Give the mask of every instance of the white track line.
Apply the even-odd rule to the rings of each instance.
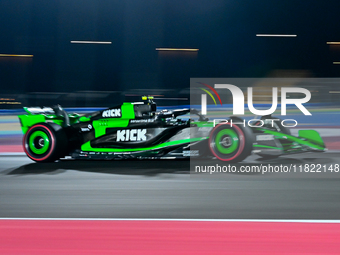
[[[0,152],[0,156],[23,156],[27,155],[23,152],[2,152],[1,154]]]
[[[339,224],[340,220],[317,220],[283,219],[185,219],[153,218],[149,218],[151,219],[145,218],[0,218],[0,220],[23,220],[46,221],[163,221],[196,222],[249,222],[272,223],[335,223]]]

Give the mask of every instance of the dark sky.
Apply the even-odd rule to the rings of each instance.
[[[246,0],[242,1],[230,0],[99,0],[92,1],[84,0],[0,0],[0,54],[33,54],[34,58],[28,59],[1,57],[0,62],[0,80],[1,92],[16,92],[39,91],[66,92],[84,90],[98,90],[102,91],[125,90],[135,88],[178,88],[189,87],[189,77],[266,77],[274,70],[283,69],[308,70],[314,77],[339,77],[340,66],[336,66],[331,63],[340,60],[339,50],[336,46],[330,47],[326,41],[340,41],[340,1]],[[154,49],[159,47],[199,48],[199,53],[159,53]],[[266,38],[256,37],[256,33],[270,33],[297,34],[297,38]],[[70,40],[85,40],[112,41],[112,45],[89,45],[71,44]]]

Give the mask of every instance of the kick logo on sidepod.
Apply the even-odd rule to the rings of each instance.
[[[118,130],[117,132],[117,136],[116,140],[117,142],[122,141],[146,141],[147,139],[146,134],[147,130],[145,129],[130,129],[125,130]]]

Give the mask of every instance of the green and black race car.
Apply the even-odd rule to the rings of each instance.
[[[124,159],[128,158],[149,159],[203,157],[210,158],[216,158],[223,161],[234,162],[242,161],[253,152],[265,158],[273,158],[286,154],[304,152],[322,152],[326,150],[324,142],[318,133],[313,130],[300,130],[298,137],[292,136],[289,129],[282,126],[280,122],[269,116],[265,116],[251,127],[241,124],[242,120],[237,117],[230,117],[229,121],[218,123],[209,120],[193,109],[164,110],[158,111],[152,97],[143,97],[143,101],[134,103],[128,102],[99,111],[83,115],[75,113],[68,113],[58,105],[50,108],[24,108],[27,114],[19,116],[24,135],[23,142],[24,151],[29,158],[37,162],[51,162],[69,156],[75,159]],[[181,119],[177,116],[191,114],[190,118]]]

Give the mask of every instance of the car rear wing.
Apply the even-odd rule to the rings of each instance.
[[[29,128],[34,125],[38,123],[47,122],[53,122],[63,127],[70,126],[71,122],[73,123],[78,119],[79,115],[77,114],[73,114],[72,113],[70,117],[66,112],[60,105],[49,107],[25,107],[23,108],[27,114],[18,116],[20,121],[23,133],[26,133]]]
[[[25,111],[26,112],[30,115],[42,114],[46,114],[50,115],[51,114],[55,114],[54,110],[50,107],[23,107],[23,108]]]

